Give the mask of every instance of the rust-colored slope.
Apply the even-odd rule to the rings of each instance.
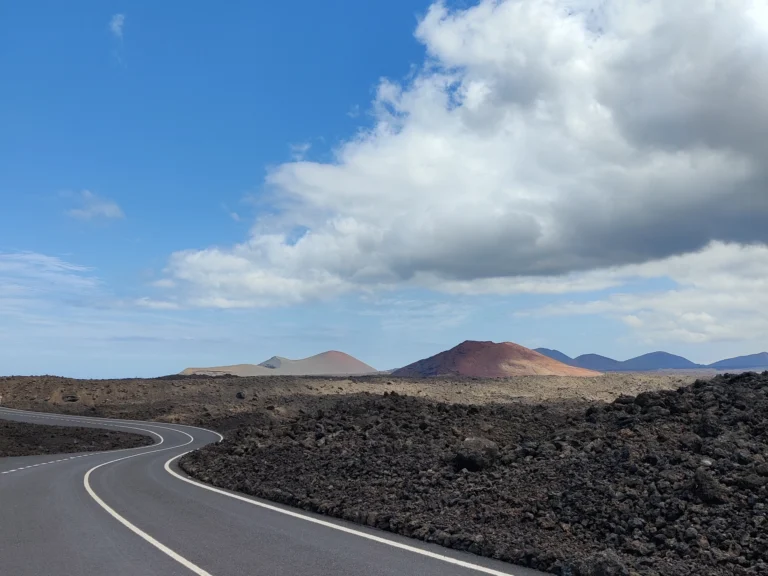
[[[414,363],[393,372],[392,376],[418,377],[448,375],[489,378],[523,375],[550,375],[587,377],[601,375],[597,372],[567,365],[532,350],[511,342],[496,343],[488,341],[466,341],[453,348],[426,359]]]

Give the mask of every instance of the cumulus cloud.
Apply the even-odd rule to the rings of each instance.
[[[109,27],[110,31],[114,37],[121,40],[123,37],[123,29],[125,21],[125,14],[117,13],[112,16],[110,20]]]
[[[768,154],[763,143],[768,121],[768,17],[759,0],[721,2],[645,0],[487,0],[471,8],[456,11],[436,2],[419,24],[415,36],[427,48],[427,60],[407,83],[382,80],[371,108],[375,123],[336,149],[333,162],[292,161],[271,169],[266,183],[274,209],[255,224],[248,239],[239,245],[173,253],[168,266],[169,276],[185,286],[196,305],[226,307],[286,304],[348,292],[414,285],[458,293],[566,292],[618,286],[617,268],[643,265],[699,251],[715,241],[739,244],[768,242]]]
[[[116,219],[124,218],[124,213],[118,204],[111,200],[100,197],[88,190],[84,190],[78,195],[81,205],[79,208],[72,209],[67,212],[70,216],[85,220],[90,220],[99,218]]]
[[[660,261],[616,269],[612,273],[623,282],[639,279],[669,278],[677,284],[674,289],[637,293],[617,292],[604,299],[553,305],[523,313],[550,316],[605,315],[614,317],[622,321],[648,342],[681,342],[695,343],[737,341],[768,342],[768,247],[764,245],[741,246],[736,244],[713,243],[702,251],[684,256],[676,256]]]

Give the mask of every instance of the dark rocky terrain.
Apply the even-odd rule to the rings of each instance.
[[[290,417],[277,417],[269,410],[245,416],[223,443],[186,456],[181,465],[187,473],[212,484],[417,538],[567,576],[660,575],[768,575],[768,372],[719,377],[671,391],[652,391],[606,403],[552,402],[537,404],[447,404],[390,392],[331,398],[314,410],[306,407]]]
[[[139,447],[153,444],[153,440],[147,436],[124,432],[110,431],[81,427],[49,426],[0,420],[0,457],[5,457],[112,450]]]

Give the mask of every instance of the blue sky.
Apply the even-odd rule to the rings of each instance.
[[[682,109],[676,93],[651,88],[666,85],[675,72],[647,59],[655,25],[687,26],[659,2],[628,2],[597,13],[588,1],[510,2],[361,2],[228,3],[225,9],[169,2],[25,2],[5,5],[0,20],[0,161],[0,373],[102,377],[167,374],[191,366],[263,361],[274,354],[298,358],[330,349],[341,349],[381,369],[397,367],[473,338],[556,348],[573,355],[592,351],[622,359],[661,348],[704,362],[768,349],[765,228],[763,149],[748,138],[765,120],[759,79],[765,77],[765,13],[723,14],[691,4],[709,28],[711,52],[730,56],[727,33],[736,25],[751,42],[744,52],[744,123],[719,96],[719,86],[700,86],[710,64],[695,57],[697,39],[676,38],[666,49],[691,60],[697,74],[679,79],[680,89],[702,99]],[[656,95],[656,108],[625,105],[646,89]],[[632,10],[645,10],[647,29],[633,29]],[[702,130],[698,110],[706,110],[713,131]],[[719,226],[684,224],[718,218]]]

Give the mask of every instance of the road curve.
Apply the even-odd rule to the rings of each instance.
[[[543,573],[479,557],[207,486],[185,476],[175,464],[183,453],[222,439],[218,433],[200,428],[170,424],[35,413],[0,407],[0,418],[31,423],[105,428],[145,434],[156,439],[153,446],[99,453],[0,458],[0,573],[12,576],[68,575],[95,576],[140,576],[169,575],[190,576],[426,576],[535,576]]]

